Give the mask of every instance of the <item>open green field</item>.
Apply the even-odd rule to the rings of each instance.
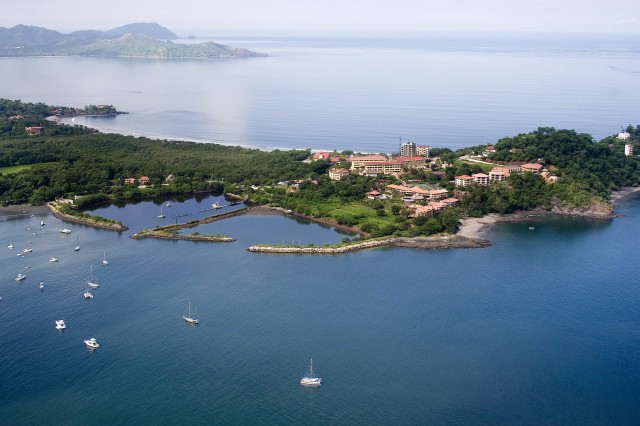
[[[0,167],[0,174],[5,175],[18,173],[18,172],[29,169],[33,166],[31,165],[17,165],[19,166]]]

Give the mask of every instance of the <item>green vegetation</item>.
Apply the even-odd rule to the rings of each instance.
[[[105,200],[126,200],[175,194],[187,194],[203,192],[233,193],[255,204],[267,204],[348,227],[356,227],[373,238],[388,236],[415,236],[457,231],[460,217],[542,208],[588,206],[597,201],[604,201],[612,189],[640,184],[640,162],[637,156],[624,156],[624,142],[612,136],[596,143],[591,136],[572,131],[542,128],[530,133],[502,139],[495,144],[496,152],[482,159],[499,164],[514,162],[535,162],[541,164],[559,178],[557,183],[549,184],[539,174],[515,173],[505,181],[487,186],[453,187],[454,176],[488,171],[492,166],[459,160],[461,156],[482,153],[487,147],[474,147],[454,152],[447,149],[431,149],[441,157],[429,165],[436,169],[441,160],[449,164],[444,170],[406,170],[404,179],[446,189],[461,201],[459,206],[446,208],[434,217],[413,217],[413,213],[397,195],[387,200],[369,200],[365,194],[374,189],[384,193],[387,184],[402,182],[390,176],[369,177],[350,175],[339,181],[330,180],[326,173],[331,164],[327,161],[303,162],[311,153],[307,150],[276,151],[271,152],[210,144],[162,141],[110,134],[95,134],[79,126],[71,127],[46,121],[44,134],[28,137],[24,130],[25,126],[38,124],[59,107],[0,100],[0,201],[4,204],[42,203],[60,197],[78,197],[76,204],[79,209]],[[137,178],[146,176],[151,180],[147,185],[125,184],[125,178]],[[628,127],[632,143],[640,143],[640,127]],[[90,106],[83,111],[105,108]],[[80,211],[70,210],[69,214],[80,215]]]

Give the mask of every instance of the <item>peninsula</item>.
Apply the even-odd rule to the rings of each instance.
[[[137,23],[123,26],[107,31],[87,30],[64,34],[41,27],[18,25],[11,28],[0,28],[0,57],[51,56],[127,57],[132,58],[184,59],[203,59],[253,57],[263,57],[268,55],[243,49],[211,42],[182,44],[173,42],[179,37],[168,29],[155,23]]]
[[[250,251],[265,252],[339,252],[381,244],[426,247],[483,246],[488,242],[452,239],[465,219],[518,212],[587,216],[606,220],[616,217],[610,199],[613,190],[640,186],[640,159],[632,153],[640,138],[640,126],[630,126],[623,132],[596,142],[591,136],[574,131],[545,128],[499,140],[493,145],[476,146],[454,151],[444,148],[430,148],[403,141],[396,154],[359,154],[351,151],[313,152],[309,150],[265,151],[217,145],[136,138],[113,134],[96,134],[86,128],[51,122],[38,134],[27,130],[59,108],[0,99],[0,165],[0,202],[6,205],[28,204],[39,205],[58,198],[73,199],[73,206],[67,214],[85,220],[82,211],[96,203],[109,200],[125,201],[179,194],[217,193],[234,194],[247,205],[267,207],[354,231],[359,234],[331,247],[301,247],[255,246]],[[148,236],[167,238],[182,238],[167,230],[153,230]],[[415,242],[424,237],[432,238],[428,244]]]

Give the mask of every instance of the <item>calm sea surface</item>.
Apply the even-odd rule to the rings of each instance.
[[[0,59],[0,97],[78,107],[93,104],[111,104],[131,114],[112,118],[83,118],[76,121],[111,132],[269,148],[352,149],[356,151],[387,152],[398,150],[400,138],[435,147],[458,148],[495,142],[500,138],[534,130],[541,126],[574,129],[600,138],[620,132],[621,127],[638,123],[640,72],[640,38],[613,36],[563,38],[496,35],[432,36],[416,39],[214,39],[218,41],[270,54],[268,58],[212,61],[75,58],[38,58]]]
[[[495,245],[484,249],[440,251],[378,249],[338,256],[258,255],[244,250],[253,243],[300,239],[304,243],[332,243],[346,237],[332,230],[279,215],[243,215],[197,228],[200,232],[225,234],[238,238],[234,243],[197,243],[185,241],[132,240],[131,233],[158,223],[159,201],[100,208],[93,213],[122,219],[132,228],[123,234],[63,223],[48,214],[0,222],[0,378],[0,423],[5,424],[381,424],[506,423],[529,424],[636,424],[640,418],[640,293],[637,254],[640,250],[640,197],[619,206],[624,217],[609,221],[550,218],[539,222],[498,225],[486,233]],[[219,198],[212,196],[199,201],[173,199],[165,215],[197,213]],[[317,389],[305,389],[298,384],[311,357],[324,385]],[[90,267],[101,286],[92,301],[81,298]],[[202,323],[196,327],[185,324],[181,317],[190,301]],[[93,353],[85,348],[82,340],[94,336],[102,346]],[[54,329],[54,320],[65,318],[68,328],[62,333]],[[28,246],[34,251],[22,258],[15,254]],[[21,284],[13,279],[19,271],[28,275]],[[71,235],[60,234],[61,227],[70,227]],[[105,253],[110,265],[100,265]],[[76,235],[81,249],[75,253]]]
[[[47,213],[29,212],[0,222],[0,424],[562,424],[638,424],[640,417],[640,310],[639,263],[640,196],[618,206],[623,217],[610,221],[548,218],[540,222],[498,225],[485,233],[494,245],[486,249],[438,251],[378,249],[337,256],[258,255],[244,250],[253,243],[333,243],[353,236],[287,216],[246,214],[189,230],[233,236],[238,241],[224,244],[130,239],[132,233],[158,224],[201,217],[214,201],[228,202],[214,195],[98,207],[93,213],[124,221],[132,229],[121,234],[61,222]],[[271,57],[232,61],[153,61],[76,58],[0,59],[0,97],[75,106],[108,102],[132,114],[87,122],[113,131],[265,147],[347,148],[386,152],[396,150],[399,136],[433,146],[463,147],[546,126],[572,128],[604,137],[637,120],[640,67],[638,40],[474,40],[220,40],[269,53]],[[298,385],[311,357],[324,386],[309,390]],[[91,301],[81,298],[91,267],[100,287]],[[189,303],[196,308],[202,324],[188,327],[181,318]],[[95,336],[102,346],[92,354],[82,342]],[[68,330],[56,331],[54,321],[63,318]],[[28,276],[21,284],[13,280],[18,272]],[[21,258],[15,254],[28,247],[34,251]],[[73,231],[66,236],[58,231],[65,226]]]

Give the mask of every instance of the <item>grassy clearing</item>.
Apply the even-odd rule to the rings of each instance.
[[[21,171],[30,169],[33,165],[19,165],[17,166],[0,167],[0,174],[5,175],[13,174],[17,173]]]

